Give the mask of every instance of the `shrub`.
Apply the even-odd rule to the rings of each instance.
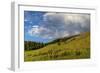
[[[75,54],[77,56],[78,56],[82,53],[80,51],[76,51]]]
[[[60,53],[59,51],[59,56],[68,56],[72,53],[69,51],[61,51]]]
[[[60,41],[59,43],[58,41],[58,45],[61,45]]]

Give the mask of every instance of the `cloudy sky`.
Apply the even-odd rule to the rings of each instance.
[[[78,34],[83,32],[87,32],[90,31],[90,16],[89,14],[69,13],[52,12],[47,12],[31,11],[24,11],[24,36],[25,40],[30,41],[46,42],[47,42],[54,39],[64,37]]]

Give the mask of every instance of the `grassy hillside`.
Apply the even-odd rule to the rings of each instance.
[[[90,34],[91,33],[87,32],[85,33],[84,33],[74,36],[61,38],[56,40],[52,41],[54,43],[51,43],[42,48],[35,50],[25,51],[24,54],[24,60],[25,62],[30,61],[40,61],[44,60],[42,61],[47,60],[57,60],[72,59],[83,59],[90,58]]]

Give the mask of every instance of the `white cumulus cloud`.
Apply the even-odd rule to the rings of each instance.
[[[72,35],[78,34],[82,32],[85,32],[90,31],[90,15],[88,14],[80,14],[76,13],[78,14],[72,13],[61,13],[55,12],[53,13],[45,13],[43,17],[43,22],[41,22],[39,26],[36,25],[32,26],[32,27],[29,31],[30,34],[34,36],[35,35],[45,38],[52,39],[57,38],[64,37]]]

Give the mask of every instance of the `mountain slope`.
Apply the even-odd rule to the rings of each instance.
[[[54,42],[52,43],[51,43],[44,47],[37,50],[25,51],[25,58],[24,56],[26,62],[27,61],[34,61],[49,60],[56,60],[60,59],[58,60],[63,59],[77,59],[90,58],[90,33],[88,32],[84,33],[71,37],[73,36],[69,37],[66,37],[58,39],[56,40],[59,40],[55,42],[55,40],[51,42]]]

